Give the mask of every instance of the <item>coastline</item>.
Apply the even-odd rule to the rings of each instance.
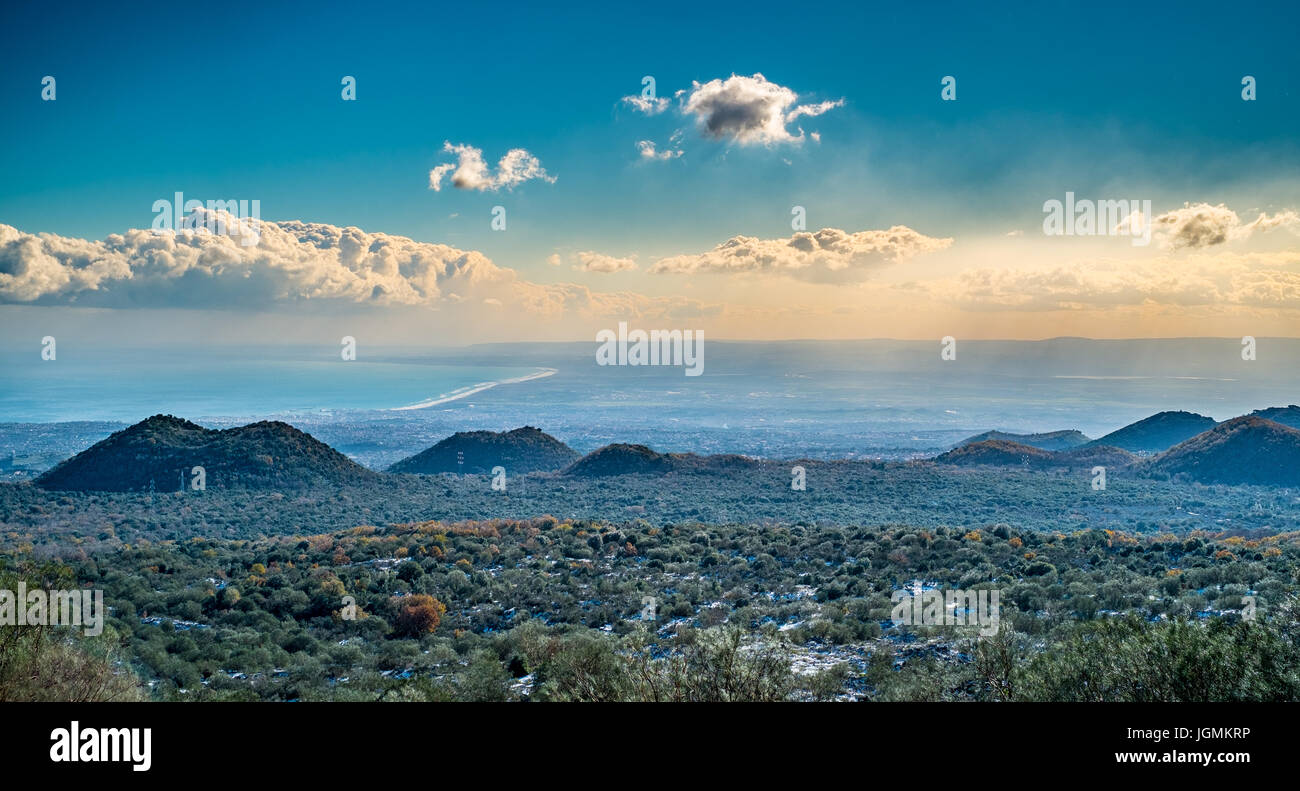
[[[501,385],[520,383],[548,377],[557,373],[559,369],[549,368],[543,368],[530,374],[509,379],[480,383],[455,390],[414,404],[387,409],[383,411],[408,411],[424,409],[462,399],[485,391]]]

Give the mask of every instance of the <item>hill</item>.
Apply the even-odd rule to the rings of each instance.
[[[1011,441],[994,439],[967,444],[941,454],[933,460],[939,463],[960,466],[992,465],[1001,466],[1019,466],[1042,467],[1049,466],[1053,452]]]
[[[1128,425],[1091,442],[1090,446],[1112,446],[1136,453],[1160,453],[1217,425],[1213,418],[1185,411],[1165,411]]]
[[[659,453],[644,445],[618,443],[605,446],[583,457],[564,470],[564,474],[579,477],[601,477],[634,474],[666,474],[672,472],[704,472],[723,473],[752,469],[760,465],[759,461],[743,456],[732,454],[701,456],[696,454],[668,453]]]
[[[602,447],[575,462],[565,470],[563,474],[582,477],[599,477],[630,474],[662,474],[672,471],[679,463],[669,454],[659,453],[644,445],[617,443]]]
[[[1300,486],[1300,430],[1254,416],[1244,416],[1229,420],[1172,448],[1149,462],[1148,469],[1202,483]]]
[[[487,474],[496,466],[502,466],[511,474],[562,469],[580,455],[562,442],[534,427],[526,426],[506,432],[477,431],[456,433],[422,452],[397,462],[388,468],[388,472],[426,474],[449,473],[466,473]],[[458,463],[463,456],[463,465]]]
[[[1110,468],[1125,467],[1138,461],[1138,457],[1125,449],[1103,445],[1090,445],[1086,447],[1081,447],[1054,453],[1054,465],[1068,467],[1083,467],[1104,466]]]
[[[1066,450],[1083,445],[1091,441],[1089,437],[1076,430],[1063,430],[1043,433],[1025,434],[1017,434],[991,430],[973,436],[961,441],[958,445],[962,446],[992,440],[1006,441],[1050,451]]]
[[[1051,451],[1005,440],[985,440],[956,448],[935,458],[936,463],[958,466],[1017,466],[1040,470],[1054,468],[1105,466],[1110,467],[1122,467],[1134,462],[1137,458],[1123,449],[1106,446],[1093,446],[1062,451]]]
[[[1272,407],[1252,412],[1251,416],[1257,417],[1269,420],[1294,428],[1300,429],[1300,406],[1290,405],[1286,407]]]
[[[321,485],[356,485],[376,480],[378,474],[361,466],[311,436],[281,421],[266,421],[224,430],[207,429],[186,420],[168,415],[156,415],[116,433],[59,464],[38,478],[36,483],[45,489],[79,491],[146,491],[152,488],[163,493],[191,487],[194,466],[203,467],[205,488],[272,489],[297,489]]]

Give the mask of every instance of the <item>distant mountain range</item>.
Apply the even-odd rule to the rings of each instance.
[[[567,445],[537,428],[527,426],[506,432],[477,431],[456,433],[422,452],[397,462],[388,468],[388,472],[428,474],[449,473],[489,473],[495,466],[503,466],[511,475],[537,471],[549,471],[562,469],[578,458],[579,454]]]
[[[1163,412],[1091,441],[1076,430],[1024,435],[991,431],[974,437],[932,460],[938,464],[957,466],[1013,466],[1038,470],[1103,466],[1116,469],[1130,467],[1139,473],[1165,475],[1205,483],[1300,486],[1300,430],[1264,415],[1300,423],[1300,406],[1269,408],[1219,424],[1210,418],[1186,412]],[[383,477],[284,422],[263,422],[222,430],[207,429],[172,415],[156,415],[106,438],[41,475],[36,484],[48,489],[90,491],[175,491],[191,484],[195,467],[202,467],[206,488],[295,489],[323,485],[363,485]],[[764,462],[746,456],[660,453],[644,445],[611,444],[584,456],[539,429],[528,426],[504,432],[460,432],[388,468],[390,473],[487,473],[499,465],[514,474],[549,471],[583,479],[633,474],[660,475],[676,472],[727,474],[753,469]],[[1134,453],[1158,454],[1143,460]]]
[[[1300,486],[1300,429],[1258,416],[1271,413],[1295,420],[1300,409],[1291,407],[1263,410],[1219,423],[1192,413],[1166,412],[1107,435],[1146,449],[1160,445],[1164,438],[1184,433],[1189,425],[1209,423],[1209,427],[1153,457],[1141,459],[1123,448],[1100,445],[1101,439],[1082,447],[1061,451],[1051,451],[1005,440],[988,440],[964,444],[935,458],[934,462],[958,466],[1012,466],[1043,470],[1056,467],[1087,467],[1099,465],[1114,469],[1132,466],[1141,474],[1159,473],[1204,484],[1238,484]]]
[[[286,423],[266,421],[224,430],[207,429],[186,420],[168,415],[156,415],[113,434],[88,449],[59,464],[37,478],[37,484],[46,489],[86,491],[175,491],[190,487],[195,480],[195,467],[201,467],[204,488],[295,489],[321,485],[363,484],[378,478],[378,474],[356,463],[334,449]]]
[[[993,430],[972,436],[959,443],[957,448],[992,441],[1003,441],[1048,451],[1063,451],[1079,447],[1106,447],[1122,449],[1135,454],[1154,454],[1162,452],[1219,424],[1213,418],[1185,411],[1166,411],[1135,422],[1094,440],[1076,430],[1063,430],[1043,433],[1017,434]],[[1290,406],[1258,410],[1254,415],[1286,424],[1300,427],[1300,407]],[[986,449],[985,456],[992,452]],[[958,454],[957,459],[965,458]]]

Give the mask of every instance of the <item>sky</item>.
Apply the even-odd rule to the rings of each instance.
[[[10,339],[60,331],[128,342],[186,338],[250,342],[363,334],[378,341],[448,343],[517,340],[586,340],[615,325],[702,330],[717,338],[1296,336],[1300,323],[1300,23],[1294,4],[1179,4],[1177,12],[1131,4],[791,3],[496,4],[225,4],[190,10],[6,3],[0,35],[0,332]],[[257,200],[258,233],[157,233],[158,200]],[[1073,226],[1079,234],[1046,234],[1047,201],[1132,201],[1123,219]],[[344,77],[354,77],[355,100],[344,99]]]

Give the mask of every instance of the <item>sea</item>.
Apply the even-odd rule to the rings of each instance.
[[[1241,338],[1105,340],[1056,338],[1042,341],[957,341],[949,356],[939,340],[772,341],[706,341],[700,376],[688,376],[684,366],[599,365],[595,342],[486,344],[458,347],[367,347],[350,361],[337,348],[247,347],[58,348],[55,360],[42,359],[39,347],[0,350],[0,460],[17,455],[63,456],[152,414],[174,414],[217,429],[259,420],[283,420],[309,432],[370,467],[380,468],[458,431],[536,426],[584,452],[612,442],[641,443],[663,452],[732,453],[783,459],[920,458],[941,452],[968,436],[991,429],[1020,433],[1075,429],[1095,438],[1159,411],[1188,410],[1223,420],[1263,408],[1300,402],[1300,339],[1256,338],[1254,359],[1244,359]]]

